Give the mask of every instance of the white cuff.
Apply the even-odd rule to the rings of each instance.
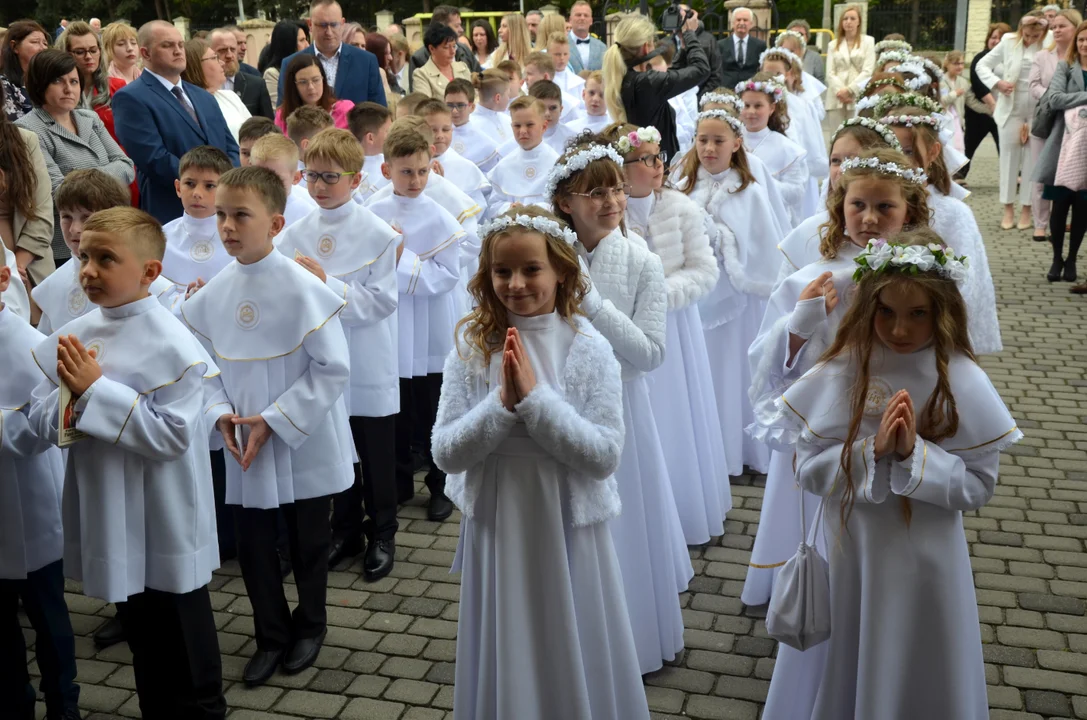
[[[794,310],[791,314],[788,323],[787,328],[790,333],[808,340],[818,329],[827,318],[826,306],[824,297],[819,297],[798,301]]]
[[[928,451],[927,444],[919,435],[915,441],[915,445],[911,456],[902,460],[895,460],[891,467],[891,489],[895,494],[905,497],[912,495],[922,483],[926,464]]]

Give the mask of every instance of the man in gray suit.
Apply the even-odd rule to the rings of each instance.
[[[731,35],[719,41],[718,46],[721,64],[722,85],[727,88],[734,88],[738,83],[750,79],[758,72],[760,55],[766,48],[767,43],[749,34],[755,22],[751,9],[741,7],[733,10]]]
[[[571,50],[567,68],[576,74],[584,70],[596,71],[601,70],[603,57],[607,47],[601,41],[591,36],[589,31],[593,21],[591,4],[586,0],[577,0],[570,9],[570,44]]]

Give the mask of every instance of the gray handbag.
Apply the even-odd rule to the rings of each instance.
[[[1052,79],[1045,93],[1039,100],[1035,109],[1031,129],[1031,135],[1040,139],[1046,139],[1050,134],[1059,111],[1053,110],[1050,106],[1050,100],[1052,83]],[[1066,64],[1063,63],[1058,66],[1058,70],[1063,66],[1067,73],[1071,74],[1071,68]]]

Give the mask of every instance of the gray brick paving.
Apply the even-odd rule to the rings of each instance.
[[[1027,434],[1023,442],[1002,458],[1000,482],[990,505],[964,518],[975,574],[992,720],[1087,716],[1087,416],[1087,300],[1067,293],[1068,283],[1046,283],[1049,246],[1031,243],[1026,232],[999,230],[995,155],[986,143],[972,173],[972,204],[985,237],[997,294],[1005,351],[981,361]],[[244,662],[253,649],[251,611],[235,562],[217,572],[212,586],[231,720],[268,720],[317,717],[350,720],[451,720],[458,577],[447,572],[456,544],[457,516],[442,524],[426,521],[421,497],[401,510],[396,569],[392,576],[372,585],[360,581],[358,564],[335,568],[329,577],[329,638],[316,666],[296,676],[277,674],[265,688],[247,689],[239,681]],[[769,683],[777,648],[766,636],[762,608],[744,608],[738,600],[761,508],[763,477],[733,479],[734,506],[723,537],[690,551],[697,575],[682,599],[688,650],[662,670],[646,677],[646,695],[656,720],[679,718],[757,720]],[[139,717],[127,646],[97,652],[88,636],[113,610],[99,601],[83,597],[73,584],[67,597],[76,632],[83,709],[94,719]]]

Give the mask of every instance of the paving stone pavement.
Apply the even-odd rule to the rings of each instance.
[[[1002,458],[1000,480],[991,503],[964,518],[976,583],[992,720],[1087,719],[1087,412],[1087,299],[1068,294],[1068,283],[1046,283],[1044,276],[1050,261],[1049,246],[1029,242],[1029,232],[1001,232],[994,149],[986,142],[971,174],[973,207],[985,238],[996,287],[1005,351],[981,361],[1027,435]],[[251,609],[236,562],[216,572],[211,587],[231,720],[334,718],[345,720],[451,720],[459,578],[448,571],[457,544],[457,515],[442,524],[425,520],[424,495],[401,510],[395,569],[390,577],[369,585],[361,581],[359,564],[335,568],[329,575],[327,640],[315,666],[296,676],[275,675],[265,687],[250,690],[240,683],[242,668],[254,649]],[[676,661],[646,677],[646,692],[654,719],[758,720],[774,666],[775,643],[766,636],[762,609],[745,609],[739,598],[759,517],[764,477],[733,479],[734,504],[723,538],[689,550],[697,573],[682,601],[687,649]],[[82,707],[95,720],[138,717],[130,653],[124,645],[97,652],[90,635],[112,612],[110,605],[82,596],[72,584],[67,599],[75,631]]]

